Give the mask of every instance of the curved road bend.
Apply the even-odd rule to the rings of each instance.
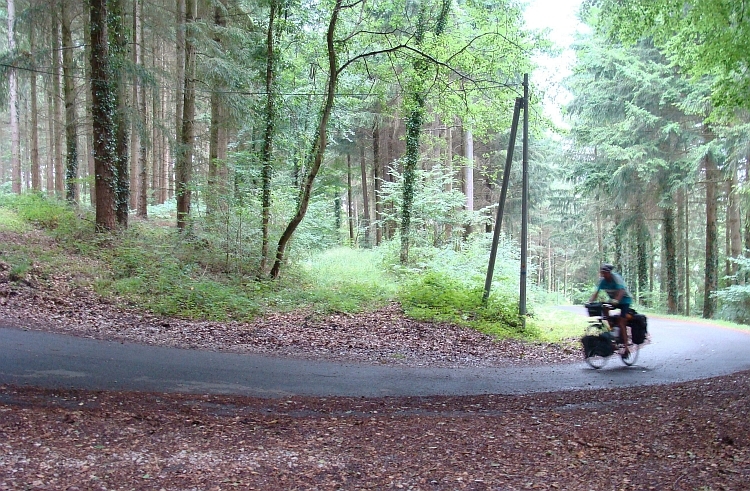
[[[229,394],[264,397],[309,396],[399,396],[515,394],[573,389],[588,389],[670,383],[722,375],[750,369],[750,332],[741,331],[695,323],[658,319],[648,319],[652,343],[644,348],[636,365],[627,368],[615,357],[601,370],[590,369],[583,361],[571,364],[533,367],[479,368],[411,368],[339,363],[155,347],[126,343],[101,341],[49,333],[0,327],[0,384],[31,385],[52,388]]]

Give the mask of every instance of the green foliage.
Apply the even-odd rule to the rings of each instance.
[[[76,221],[76,216],[74,210],[64,202],[55,199],[51,199],[40,193],[27,193],[20,195],[0,195],[0,206],[6,207],[16,212],[19,218],[37,227],[49,230],[54,230],[60,227],[67,229]]]
[[[528,327],[525,330],[518,314],[517,302],[503,295],[492,295],[485,306],[482,302],[483,285],[478,284],[471,286],[446,274],[437,272],[429,272],[404,283],[398,297],[407,315],[418,320],[449,322],[473,327],[483,332],[503,338],[509,337],[531,339],[538,335],[538,331]]]
[[[638,0],[606,0],[601,3],[601,20],[599,28],[614,37],[631,42],[650,36],[671,61],[686,73],[697,78],[708,76],[714,80],[712,99],[715,106],[722,109],[725,115],[730,114],[738,107],[750,108],[750,83],[747,74],[750,56],[750,3],[733,0],[690,0],[686,1],[656,0],[645,2]]]
[[[718,312],[718,316],[723,319],[743,324],[750,324],[750,282],[741,282],[745,284],[734,284],[727,287],[716,292],[716,296],[720,301],[720,307]],[[739,279],[745,279],[750,277],[750,258],[746,257],[732,258],[732,261],[740,266],[736,275],[732,279],[736,281]]]
[[[27,222],[21,219],[16,212],[6,208],[0,207],[0,231],[4,231],[20,233],[29,230],[29,226]]]

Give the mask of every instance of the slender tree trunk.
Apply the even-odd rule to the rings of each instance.
[[[648,286],[649,270],[649,259],[647,251],[649,250],[648,243],[648,229],[641,215],[637,223],[636,248],[637,261],[636,266],[637,287],[639,292],[639,301],[644,303],[644,305],[650,305],[650,302],[645,299],[649,298],[644,294],[650,290]]]
[[[75,69],[73,59],[73,46],[70,15],[70,6],[67,0],[61,2],[61,27],[63,51],[62,50],[63,87],[65,111],[65,129],[66,151],[65,167],[66,171],[65,190],[66,200],[71,203],[77,203],[80,197],[78,182],[78,160],[76,108],[75,91]]]
[[[276,89],[276,51],[274,40],[275,21],[279,5],[276,0],[270,0],[269,18],[266,36],[266,71],[265,75],[266,91],[265,124],[261,157],[261,177],[262,181],[261,200],[261,226],[262,230],[261,259],[259,266],[259,278],[265,274],[269,253],[270,231],[270,212],[272,201],[271,187],[272,173],[272,159],[276,117],[275,93]]]
[[[17,194],[21,194],[21,183],[20,142],[19,109],[18,80],[16,69],[13,67],[9,67],[9,112],[11,136],[11,161],[12,183],[12,191]],[[8,0],[7,4],[8,40],[8,50],[13,56],[16,50],[15,37],[15,0]]]
[[[704,299],[703,318],[713,318],[717,307],[717,299],[711,294],[718,289],[718,248],[717,215],[718,210],[717,197],[717,187],[720,176],[716,163],[710,154],[703,157],[706,184],[706,233],[705,256]],[[710,129],[704,128],[704,136],[707,143],[715,137]]]
[[[361,179],[363,202],[363,215],[362,226],[364,230],[364,238],[365,246],[369,246],[371,241],[370,234],[371,236],[370,223],[371,219],[370,214],[370,208],[367,175],[367,166],[365,156],[365,138],[360,138],[360,159]]]
[[[55,117],[53,98],[53,85],[50,80],[46,85],[47,99],[47,112],[48,116],[47,137],[47,152],[46,181],[45,189],[50,197],[55,195],[55,154],[54,150],[55,132]]]
[[[671,206],[663,207],[664,241],[664,246],[666,263],[666,267],[663,269],[665,273],[667,288],[667,310],[669,314],[676,314],[678,311],[678,303],[677,298],[678,294],[677,285],[677,263],[675,223],[674,216],[674,210]]]
[[[307,165],[309,169],[303,187],[297,212],[291,220],[282,234],[278,242],[275,261],[270,274],[271,278],[278,278],[283,260],[286,247],[294,232],[305,216],[311,195],[314,181],[321,166],[327,144],[327,127],[333,107],[338,79],[338,65],[334,43],[335,31],[339,13],[342,7],[342,0],[336,0],[331,16],[326,35],[329,66],[329,75],[324,102],[312,146],[307,158]]]
[[[380,195],[381,191],[382,175],[382,165],[380,153],[380,123],[377,118],[373,124],[372,134],[373,148],[373,176],[375,212],[375,246],[382,244],[383,234],[382,223],[383,207]],[[379,114],[380,110],[375,112]]]
[[[113,230],[117,227],[116,208],[116,174],[117,156],[115,152],[114,114],[115,110],[114,96],[110,80],[109,52],[107,35],[107,0],[90,0],[91,57],[92,115],[93,121],[96,197],[96,222],[97,230]]]
[[[125,33],[123,0],[109,0],[111,14],[108,18],[108,26],[110,38],[110,55],[112,59],[113,69],[111,73],[116,109],[114,117],[116,145],[117,167],[115,176],[116,182],[116,214],[119,227],[127,228],[130,199],[130,174],[128,145],[129,141],[128,130],[129,125],[128,116],[128,94],[124,67],[128,54],[128,40]]]
[[[65,191],[64,168],[64,164],[61,136],[62,117],[61,90],[61,77],[62,63],[61,59],[62,53],[61,28],[58,16],[54,14],[53,19],[52,41],[55,48],[53,52],[53,71],[52,75],[54,122],[54,139],[53,143],[54,155],[54,184],[55,194],[60,197],[64,196]]]
[[[349,244],[353,246],[355,243],[355,218],[352,188],[352,170],[351,155],[348,151],[346,156],[347,164],[347,208],[349,235]]]
[[[86,115],[85,119],[86,151],[86,159],[89,176],[95,176],[94,148],[92,124],[90,115],[92,114],[92,103],[91,70],[90,63],[84,62],[85,82],[85,93]],[[90,14],[87,13],[84,24],[85,50],[85,60],[91,60],[90,19]],[[89,194],[89,202],[93,208],[96,204],[96,195],[94,183],[88,184]],[[88,8],[88,1],[86,5]]]
[[[465,155],[464,155],[466,163],[463,169],[464,182],[466,202],[466,209],[469,213],[474,211],[474,143],[473,134],[470,128],[465,128],[463,133],[464,139],[463,143]],[[467,226],[465,231],[467,236],[472,233],[472,228],[470,224]]]
[[[727,258],[736,258],[742,256],[742,244],[739,195],[737,191],[738,179],[738,169],[737,164],[733,164],[730,177],[727,181],[727,200],[728,204],[727,211],[727,239],[728,244],[727,253]],[[726,276],[730,277],[736,275],[738,268],[738,263],[731,261],[727,261],[726,270]],[[736,284],[736,280],[730,280],[730,284]]]
[[[185,78],[185,65],[186,57],[185,48],[187,23],[186,22],[186,7],[185,0],[176,0],[177,29],[176,34],[175,57],[175,80],[177,81],[175,91],[175,133],[174,144],[172,148],[172,154],[175,159],[175,166],[183,150],[180,147],[182,139],[183,123],[183,114]],[[169,163],[165,161],[164,175],[165,177],[163,202],[172,197],[169,175]]]
[[[185,24],[186,28],[185,43],[185,59],[184,94],[182,126],[179,149],[177,154],[176,165],[177,228],[182,231],[186,229],[190,215],[191,203],[191,194],[190,183],[192,178],[193,164],[194,140],[195,98],[196,52],[193,32],[197,6],[195,0],[187,0],[185,6]]]
[[[445,165],[446,171],[451,178],[447,181],[444,189],[446,193],[452,192],[454,174],[453,159],[453,129],[450,124],[446,124],[445,136],[446,142],[446,146]],[[445,240],[448,241],[452,240],[453,225],[450,223],[446,223],[445,228]]]
[[[137,82],[137,76],[136,79],[139,110],[140,123],[138,143],[138,162],[139,176],[137,185],[139,189],[136,207],[138,217],[145,219],[147,216],[148,176],[147,117],[146,88]],[[138,42],[134,48],[134,53],[137,53],[136,62],[137,65],[145,65],[145,47],[143,14],[144,4],[143,0],[139,4],[138,0],[134,0],[134,31],[138,31],[137,38]]]
[[[41,191],[41,169],[39,155],[38,115],[38,94],[36,64],[34,63],[29,77],[30,81],[31,129],[30,139],[31,151],[31,186],[34,191]],[[30,45],[30,49],[32,53],[36,52],[35,26],[32,20],[29,35]]]
[[[685,281],[684,242],[684,228],[686,224],[684,219],[685,205],[685,196],[681,189],[676,192],[676,220],[675,233],[676,265],[677,287],[678,294],[677,299],[677,314],[684,314],[685,310],[684,299],[685,301]]]
[[[139,78],[137,74],[133,74],[131,81],[131,103],[134,115],[131,119],[130,132],[130,160],[132,167],[129,174],[130,178],[129,187],[130,191],[129,209],[137,209],[140,195],[140,188],[138,184],[140,177],[140,141],[142,137],[142,125],[145,115],[140,112],[140,99],[139,94],[141,90]],[[131,56],[131,60],[134,68],[139,66],[141,63],[139,48],[142,41],[139,37],[139,0],[132,0],[132,28],[131,37],[132,41]]]
[[[685,315],[689,317],[691,308],[691,298],[690,268],[690,258],[689,251],[690,253],[689,240],[689,227],[690,223],[689,218],[689,195],[688,190],[686,187],[684,191],[685,195],[685,212],[684,247],[685,269]]]
[[[222,137],[226,132],[226,125],[222,100],[217,89],[211,93],[210,103],[211,107],[211,120],[209,132],[209,155],[207,185],[208,191],[206,198],[206,213],[208,217],[217,211],[219,202],[225,191],[225,183],[221,182],[221,174],[219,166],[225,152],[221,147],[227,142]],[[227,25],[224,14],[225,6],[217,2],[214,8],[214,24],[219,32]],[[222,37],[217,34],[214,38],[216,45],[222,46]]]

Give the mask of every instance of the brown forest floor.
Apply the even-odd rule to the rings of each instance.
[[[268,399],[195,395],[53,390],[0,385],[0,489],[90,490],[335,489],[498,490],[547,489],[572,490],[750,490],[750,372],[723,377],[672,385],[598,391],[588,390],[515,396],[400,398],[308,398]],[[103,339],[118,339],[160,345],[411,366],[500,366],[510,364],[558,363],[578,360],[579,353],[567,346],[498,342],[475,332],[451,326],[418,323],[405,319],[396,305],[362,316],[313,317],[305,313],[273,316],[251,324],[194,322],[160,318],[111,305],[86,290],[73,287],[72,277],[36,278],[33,269],[22,282],[10,282],[8,267],[0,263],[0,323]]]

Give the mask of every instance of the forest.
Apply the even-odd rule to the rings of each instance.
[[[682,1],[583,0],[578,15],[583,25],[573,46],[575,61],[561,88],[547,87],[533,77],[541,56],[557,57],[564,47],[553,45],[546,32],[526,27],[523,2],[515,0],[331,0],[325,1],[253,0],[8,0],[2,12],[0,112],[0,205],[50,210],[66,209],[77,225],[66,228],[48,223],[49,211],[34,220],[71,236],[85,228],[105,250],[113,233],[122,243],[111,289],[155,296],[156,282],[135,283],[148,264],[170,262],[133,247],[156,249],[164,241],[193,247],[178,269],[182,279],[196,284],[208,274],[233,280],[248,291],[295,274],[313,255],[344,248],[360,253],[352,262],[378,252],[383,269],[410,280],[421,278],[424,285],[461,285],[480,296],[503,182],[515,103],[524,94],[523,74],[531,74],[525,110],[529,120],[528,149],[518,141],[511,166],[493,291],[508,305],[517,302],[521,243],[528,247],[527,277],[533,303],[582,303],[589,297],[601,262],[612,262],[625,278],[641,309],[750,323],[750,71],[750,3],[727,0]],[[565,90],[570,96],[559,125],[545,115],[546,91]],[[522,232],[522,153],[528,156],[529,208],[527,237]]]

